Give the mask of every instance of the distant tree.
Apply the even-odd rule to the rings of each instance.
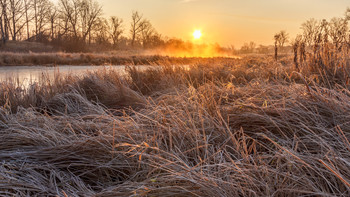
[[[111,18],[110,16],[109,23],[108,32],[110,37],[111,37],[113,44],[114,47],[118,47],[119,43],[121,39],[121,37],[124,31],[123,26],[122,28],[123,23],[123,19],[113,16]]]
[[[141,24],[140,28],[141,36],[141,41],[144,48],[146,48],[152,45],[153,44],[152,41],[154,35],[155,37],[156,33],[156,32],[149,20],[144,20]]]
[[[234,45],[230,45],[228,48],[228,50],[229,50],[232,55],[233,53],[233,55],[237,53],[236,49]]]
[[[63,1],[60,0],[58,5],[57,12],[57,28],[58,26],[57,35],[57,39],[60,40],[64,38],[65,37],[69,37],[70,29],[70,17],[67,16],[67,12],[65,11],[66,7],[65,5],[65,1],[61,2]]]
[[[249,49],[250,53],[253,53],[256,47],[256,43],[252,41],[249,43]]]
[[[150,43],[149,47],[156,48],[154,47],[164,46],[165,42],[163,39],[162,35],[156,32],[156,33],[153,34],[153,36],[151,36],[149,43]]]
[[[350,19],[350,7],[348,7],[345,12],[344,19],[345,17],[345,20],[349,21]]]
[[[250,43],[244,43],[240,50],[240,52],[244,54],[245,53],[253,53],[256,47],[256,43],[252,42],[248,42]]]
[[[79,15],[79,2],[76,0],[60,0],[60,8],[61,18],[63,22],[64,20],[63,26],[60,26],[63,28],[63,32],[64,34],[69,33],[71,33],[76,40],[79,39],[79,29],[78,25]]]
[[[278,56],[278,48],[282,48],[284,45],[284,44],[288,42],[288,35],[285,30],[284,32],[283,30],[278,33],[274,35],[274,40],[275,40],[274,44],[275,50],[275,59],[277,62]]]
[[[31,22],[33,18],[32,9],[33,4],[31,0],[24,0],[25,14],[26,29],[27,39],[31,38],[30,37],[30,22]]]
[[[284,31],[282,31],[279,33],[280,35],[279,43],[280,47],[283,47],[285,43],[286,44],[288,41],[289,37],[288,33],[285,32],[287,31],[282,30]]]
[[[244,43],[242,47],[240,48],[240,52],[244,54],[247,53],[249,53],[249,48],[250,50],[249,45],[248,43]]]
[[[294,55],[294,63],[297,70],[299,70],[299,68],[298,55],[302,55],[302,51],[300,50],[303,40],[302,36],[301,35],[297,35],[295,39],[293,40],[291,44],[292,44],[293,51]]]
[[[102,8],[96,1],[90,0],[82,0],[80,6],[80,12],[82,27],[81,26],[82,32],[82,39],[85,43],[87,37],[89,36],[89,42],[90,44],[91,31],[92,27],[98,22],[98,20],[102,13]]]
[[[89,36],[89,42],[90,44],[91,31],[93,27],[97,22],[98,19],[102,13],[102,8],[96,1],[90,0],[60,0],[60,7],[61,19],[64,21],[63,26],[64,31],[72,34],[75,40],[80,40],[85,42]]]
[[[143,16],[136,11],[133,11],[132,14],[131,26],[130,30],[131,38],[131,45],[134,46],[135,44],[136,39],[137,39],[141,32],[143,24],[144,23]]]
[[[350,18],[350,8],[349,6],[346,10],[345,15],[344,17],[348,24],[349,24]],[[349,31],[346,37],[346,40],[345,40],[347,48],[347,51],[349,51],[350,47],[350,33]]]
[[[58,17],[58,9],[57,11],[56,7],[52,6],[50,9],[48,14],[50,26],[50,34],[51,40],[54,40],[55,39],[56,29],[58,25],[57,23]]]
[[[9,38],[8,25],[7,7],[8,3],[7,0],[0,0],[1,15],[0,16],[0,24],[1,36],[2,42],[4,45]]]
[[[12,38],[12,40],[16,41],[18,33],[22,30],[26,23],[23,19],[23,17],[25,14],[25,9],[24,4],[22,0],[9,0],[9,4],[7,8],[8,8],[8,12],[7,16],[8,16],[7,20],[9,28]]]
[[[329,27],[329,22],[325,19],[324,18],[321,22],[320,27],[321,25],[321,30],[322,34],[323,34],[321,39],[323,43],[324,44],[328,44],[330,30]]]
[[[275,34],[274,37],[274,51],[275,53],[274,54],[276,62],[278,59],[278,40],[280,39],[280,35],[279,34]]]
[[[308,45],[309,46],[310,46],[314,45],[316,38],[317,35],[319,31],[320,27],[320,21],[316,20],[312,18],[308,20],[302,24],[301,28],[303,31],[303,36],[305,40]]]
[[[333,43],[336,47],[337,50],[339,46],[339,45],[346,40],[346,36],[349,29],[348,28],[348,23],[346,19],[342,18],[332,18],[329,24],[329,35]]]
[[[108,38],[109,38],[108,33],[108,23],[106,19],[101,17],[100,19],[99,17],[96,23],[93,28],[95,35],[96,43],[102,45],[107,45],[105,44],[109,43]]]
[[[257,48],[257,52],[261,54],[267,54],[269,50],[268,51],[268,47],[263,45],[259,45]]]
[[[49,22],[50,20],[50,13],[52,6],[52,2],[48,0],[33,0],[34,18],[35,33],[36,39],[43,39],[39,36],[42,36],[46,30],[45,27]]]
[[[45,25],[46,24],[49,13],[49,8],[51,7],[50,3],[52,3],[48,0],[33,0],[34,18],[35,34],[38,35],[42,33]]]

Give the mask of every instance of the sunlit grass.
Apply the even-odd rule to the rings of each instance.
[[[6,83],[0,84],[0,135],[3,140],[0,146],[0,175],[4,181],[0,181],[0,195],[45,195],[78,196],[82,195],[99,196],[266,196],[274,195],[289,196],[311,195],[330,196],[349,195],[349,165],[350,153],[348,115],[350,111],[350,96],[347,86],[340,86],[341,77],[336,80],[338,85],[329,90],[327,83],[318,83],[313,73],[305,69],[297,74],[290,57],[284,64],[274,62],[272,57],[256,57],[227,62],[215,61],[184,66],[165,66],[140,70],[136,67],[129,67],[126,71],[128,75],[121,76],[113,70],[103,70],[78,78],[71,76],[59,76],[53,81],[46,79],[24,91]]]

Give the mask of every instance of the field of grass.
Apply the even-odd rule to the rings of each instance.
[[[18,88],[10,82],[0,84],[0,175],[0,195],[5,196],[285,196],[350,196],[350,95],[347,73],[349,69],[348,60],[341,67],[331,67],[331,62],[318,70],[314,61],[305,62],[297,70],[288,56],[276,63],[271,57],[250,57],[232,61],[202,61],[186,66],[163,66],[141,71],[134,67],[128,67],[128,76],[120,76],[113,70],[104,70],[79,78],[71,76],[59,76],[53,82],[48,79],[24,89]]]
[[[118,52],[98,53],[76,53],[54,52],[38,52],[34,53],[22,52],[8,52],[0,51],[0,66],[22,66],[43,65],[47,66],[66,65],[148,65],[171,64],[193,64],[204,61],[207,62],[211,59],[212,62],[220,62],[229,60],[234,58],[220,57],[207,58],[193,57],[174,57],[155,55],[152,53],[143,53],[135,51],[122,51]]]

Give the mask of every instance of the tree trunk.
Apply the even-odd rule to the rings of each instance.
[[[36,33],[35,39],[37,39],[38,33],[39,35],[38,30],[38,23],[37,8],[37,0],[34,0],[34,6],[33,4],[34,8],[34,12],[35,26],[35,35]]]
[[[278,47],[276,41],[275,44],[275,61],[278,61]]]
[[[16,26],[15,13],[13,13],[12,16],[13,29],[11,30],[13,31],[12,38],[13,41],[16,41],[16,33],[17,35],[16,30]]]
[[[29,33],[29,25],[28,10],[29,10],[28,5],[28,1],[26,0],[24,1],[25,5],[25,13],[26,21],[27,35],[27,39],[28,41],[30,36]]]
[[[0,27],[1,35],[2,43],[5,44],[5,35],[3,23],[3,17],[4,16],[0,15]]]

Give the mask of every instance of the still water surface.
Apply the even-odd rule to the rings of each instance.
[[[10,81],[14,83],[19,86],[26,87],[36,82],[40,82],[43,78],[47,78],[53,80],[55,76],[60,75],[64,75],[62,76],[68,75],[83,76],[87,74],[88,72],[92,72],[105,69],[111,69],[115,70],[122,75],[126,74],[125,70],[126,66],[117,65],[119,66],[58,66],[54,67],[38,66],[0,66],[0,83],[7,81]],[[140,69],[145,69],[151,66],[136,66]]]

